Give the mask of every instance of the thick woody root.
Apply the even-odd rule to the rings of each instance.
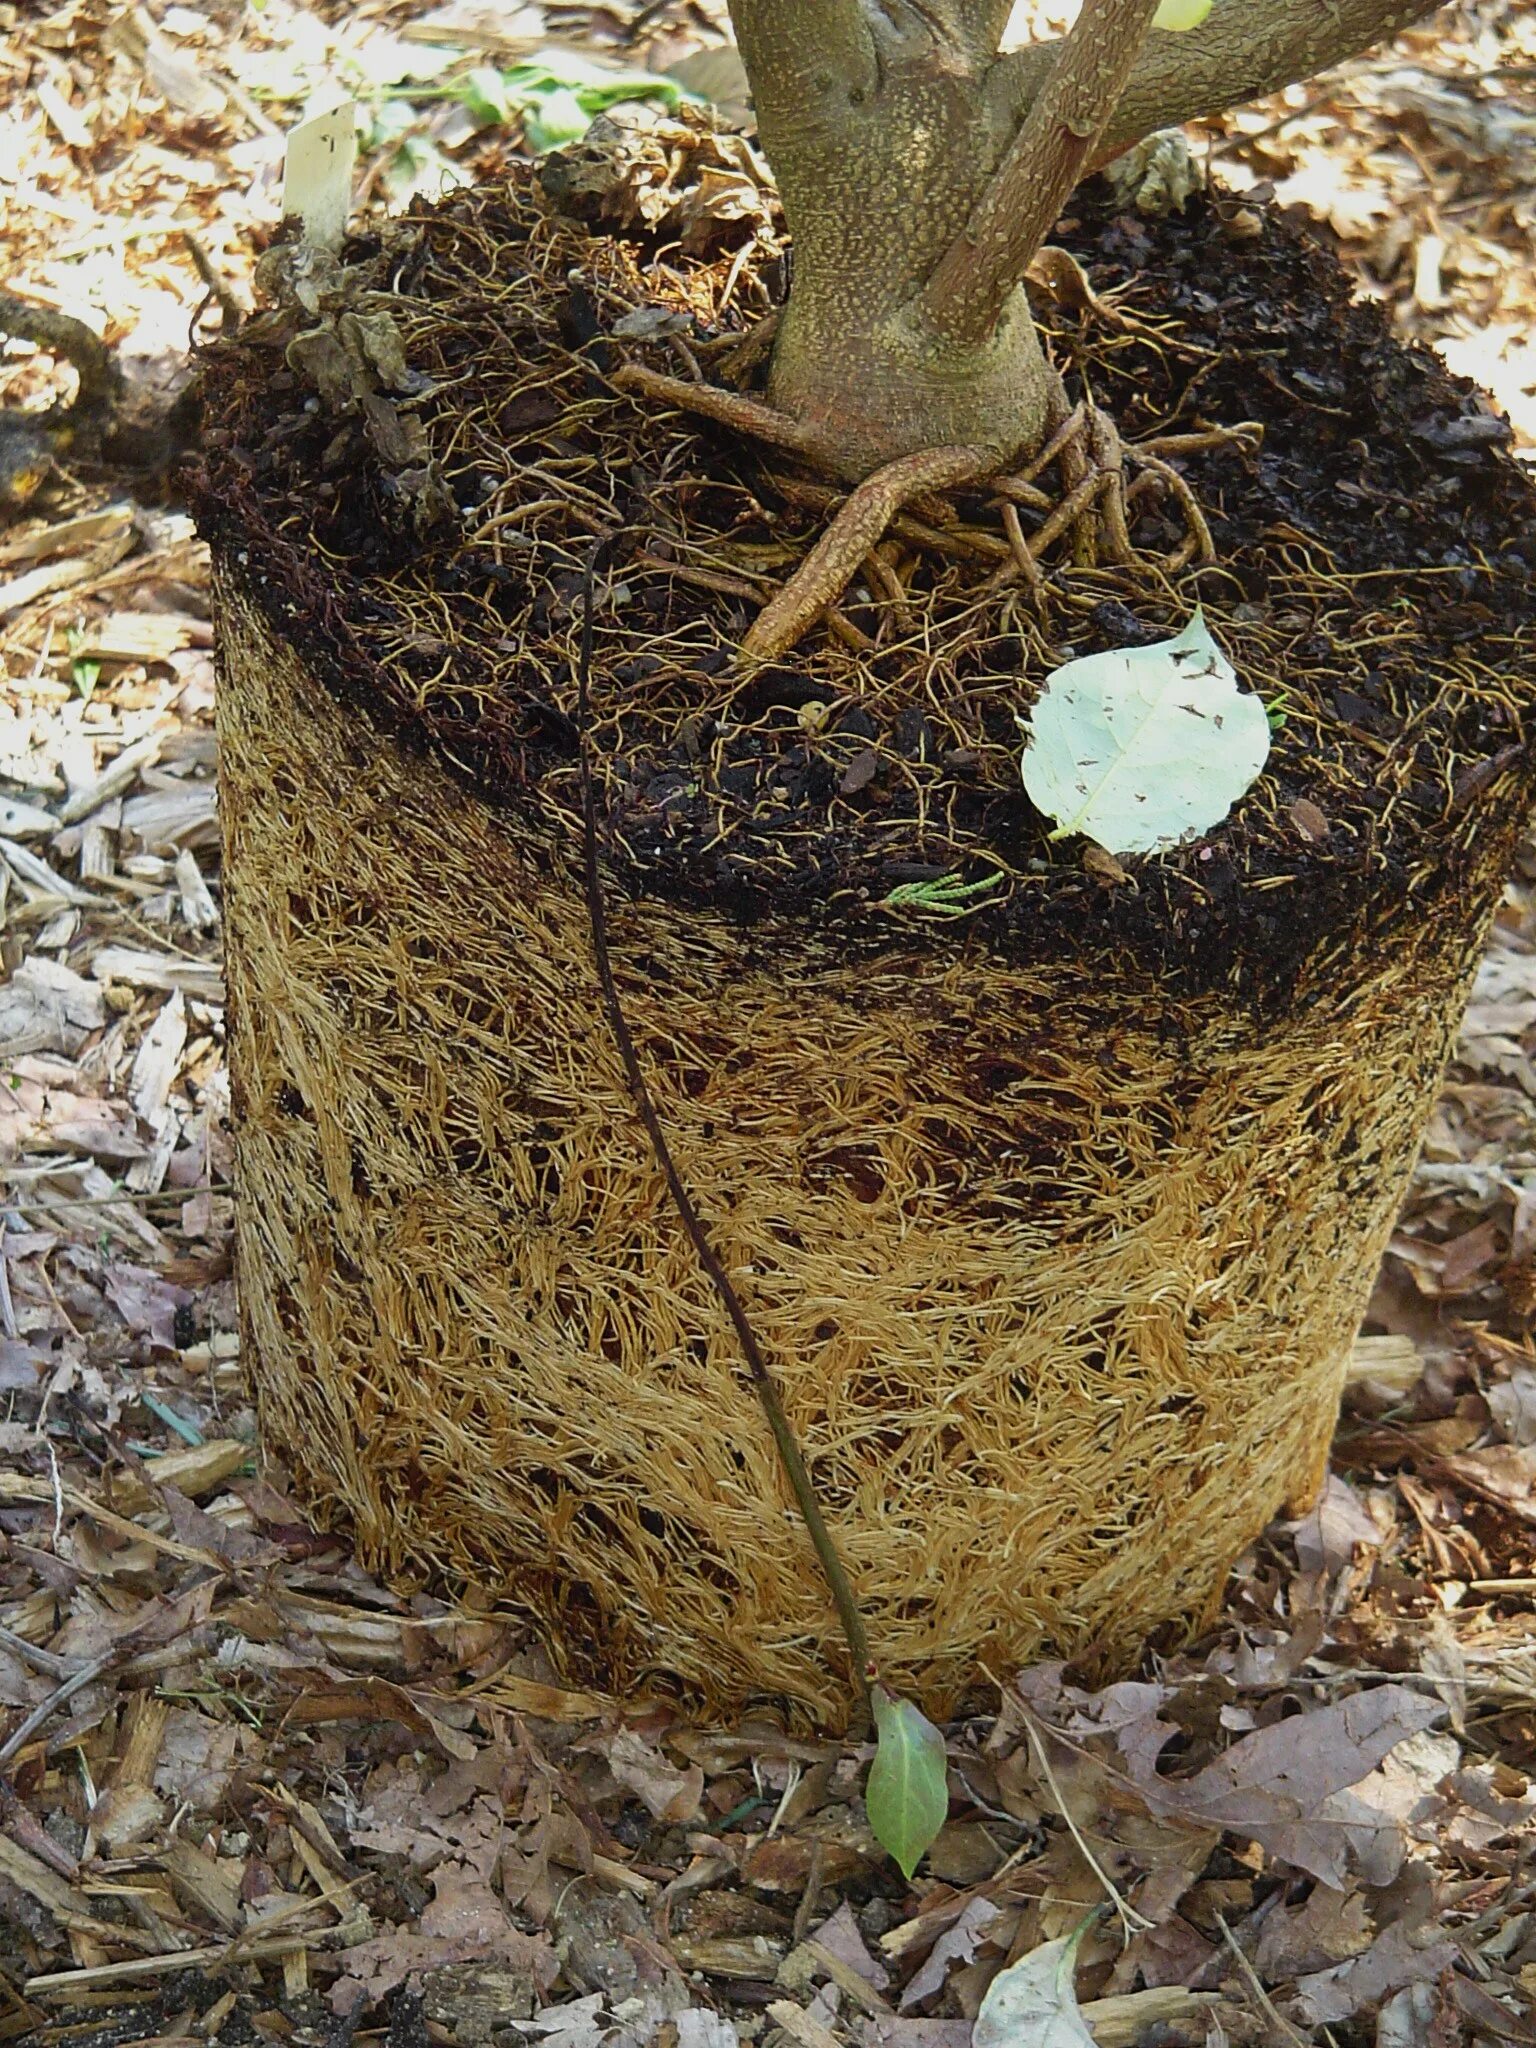
[[[761,612],[743,643],[743,653],[751,659],[770,659],[787,650],[839,597],[885,533],[896,513],[915,497],[976,480],[984,475],[992,459],[986,449],[962,445],[928,449],[893,461],[872,474],[855,488],[796,573]]]
[[[1192,488],[1167,458],[1227,444],[1255,448],[1263,430],[1254,422],[1123,443],[1110,417],[1086,399],[1069,408],[1060,388],[1054,425],[1047,442],[1021,471],[991,475],[992,455],[978,446],[948,446],[922,450],[886,465],[853,488],[795,574],[770,599],[744,639],[743,654],[752,661],[775,659],[793,646],[819,617],[844,626],[834,607],[861,567],[901,613],[906,591],[878,553],[879,544],[906,507],[926,495],[984,482],[1000,517],[1007,550],[981,587],[990,594],[1023,580],[1038,598],[1045,589],[1044,555],[1063,535],[1071,535],[1072,560],[1077,567],[1135,566],[1142,560],[1131,535],[1132,508],[1154,492],[1174,500],[1187,530],[1176,549],[1152,559],[1166,573],[1217,560],[1210,529]],[[614,384],[638,397],[690,411],[821,467],[829,453],[818,436],[787,415],[749,397],[630,364],[615,373]],[[1061,487],[1055,496],[1036,480],[1055,466]],[[1040,524],[1026,534],[1020,509],[1037,516]]]

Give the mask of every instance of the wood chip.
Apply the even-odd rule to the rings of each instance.
[[[82,1991],[101,1986],[150,1979],[191,1969],[206,1971],[233,1961],[254,1961],[278,1959],[298,1949],[314,1946],[314,1936],[289,1934],[238,1940],[234,1943],[181,1950],[154,1956],[141,1956],[114,1963],[40,1975],[26,1980],[23,1987],[27,1995],[61,1991]],[[116,1936],[122,1932],[115,1928],[108,1930]]]
[[[217,928],[220,920],[218,909],[191,848],[183,846],[178,854],[175,865],[176,884],[180,893],[182,914],[185,922],[192,930],[212,930]]]
[[[1357,1335],[1346,1369],[1345,1385],[1356,1384],[1363,1380],[1375,1380],[1390,1388],[1405,1391],[1423,1376],[1425,1361],[1413,1339],[1405,1335]]]
[[[119,753],[112,763],[95,777],[75,788],[59,813],[59,824],[67,825],[90,816],[109,800],[121,795],[137,781],[142,770],[158,758],[163,736],[155,732],[142,738]]]
[[[29,1052],[76,1052],[90,1031],[101,1027],[107,1019],[102,991],[59,962],[35,953],[18,966],[8,986],[0,989],[0,1051],[8,1058],[18,1058]]]
[[[178,988],[162,1007],[141,1042],[133,1064],[128,1091],[131,1104],[140,1118],[157,1132],[163,1128],[170,1091],[175,1082],[187,1041],[187,1019],[184,993]]]
[[[60,875],[39,856],[15,840],[0,836],[0,853],[30,901],[35,902],[55,899],[66,904],[109,907],[104,900],[79,887]]]
[[[94,138],[89,122],[64,96],[57,86],[47,77],[35,78],[32,88],[39,106],[69,148],[88,151],[93,145]]]
[[[769,2018],[773,2020],[802,2048],[843,2048],[837,2036],[820,2021],[791,2001],[779,2000],[770,2003],[767,2009]]]
[[[171,1841],[157,1860],[182,1900],[222,1931],[232,1935],[239,1931],[241,1923],[241,1882],[244,1871],[243,1862],[232,1858],[219,1858],[179,1838]]]
[[[145,1478],[131,1472],[114,1484],[114,1502],[131,1515],[139,1512],[155,1503],[155,1488],[171,1486],[194,1501],[203,1498],[239,1470],[251,1457],[250,1447],[239,1440],[229,1438],[212,1440],[145,1460]]]
[[[1162,1986],[1088,2002],[1081,2007],[1082,2017],[1099,2048],[1134,2048],[1134,2044],[1148,2037],[1147,2031],[1155,2026],[1170,2028],[1186,2024],[1223,2002],[1217,1993],[1193,1991],[1181,1986]]]
[[[91,963],[91,974],[98,983],[122,982],[134,987],[182,991],[185,995],[220,1004],[224,1002],[224,984],[218,969],[208,963],[130,947],[110,946],[100,949]]]
[[[147,850],[174,852],[182,845],[213,845],[218,837],[216,786],[211,782],[197,782],[162,790],[147,791],[124,803],[122,821],[124,833],[133,835]]]
[[[126,611],[113,613],[87,626],[77,652],[81,658],[113,661],[161,662],[188,645],[208,644],[211,636],[207,622],[194,616],[170,612]]]
[[[47,561],[82,547],[92,546],[133,526],[133,510],[130,504],[121,502],[97,511],[54,523],[0,544],[0,566]]]
[[[0,833],[12,839],[19,840],[56,832],[58,822],[51,812],[17,799],[0,796]]]
[[[122,560],[136,545],[136,534],[132,526],[109,535],[86,555],[61,561],[47,562],[0,585],[0,618],[54,593],[93,581]]]
[[[101,822],[92,821],[83,828],[79,853],[79,868],[82,882],[111,882],[115,876],[115,835],[113,830]]]

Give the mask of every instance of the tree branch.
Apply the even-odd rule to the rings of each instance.
[[[944,254],[921,294],[918,310],[926,325],[944,341],[977,345],[991,333],[1024,272],[1092,158],[1102,130],[1120,102],[1158,0],[1086,0],[1070,34],[1055,46],[1056,56],[1007,153],[970,214],[961,233]]]
[[[1013,11],[1013,0],[959,0],[970,27],[972,42],[984,50],[989,61],[995,59],[1003,36]]]
[[[1177,34],[1152,29],[1145,38],[1125,89],[1104,131],[1094,162],[1104,161],[1157,129],[1215,113],[1313,76],[1393,36],[1434,11],[1440,0],[1218,0],[1200,28]],[[1014,121],[1024,120],[1049,78],[1058,42],[1026,47],[996,61],[988,75],[987,90],[1000,97]]]

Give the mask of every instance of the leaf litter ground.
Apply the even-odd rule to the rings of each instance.
[[[1529,2041],[1536,1958],[1529,1851],[1536,1744],[1536,1357],[1529,1342],[1536,1173],[1536,863],[1513,879],[1433,1129],[1359,1345],[1330,1487],[1315,1513],[1242,1560],[1220,1631],[1127,1687],[1086,1694],[1051,1669],[1008,1685],[999,1719],[951,1730],[951,1820],[910,1890],[874,1849],[858,1800],[861,1760],[774,1731],[676,1729],[561,1690],[505,1621],[397,1600],[304,1526],[276,1471],[257,1476],[233,1330],[205,560],[180,516],[125,501],[120,478],[69,482],[1,541],[7,797],[47,816],[7,815],[4,1443],[0,1635],[0,2037],[18,2041],[547,2042],[966,2048],[984,1989],[1003,1962],[1071,1931],[1113,1884],[1127,1909],[1089,1937],[1077,1988],[1097,2041],[1415,2043]],[[51,8],[0,52],[33,196],[7,216],[15,284],[153,323],[202,296],[173,211],[189,204],[241,287],[240,242],[261,209],[231,152],[269,139],[230,96],[221,115],[177,105],[188,80],[103,49],[92,8]],[[1320,109],[1255,109],[1234,130],[1293,117],[1247,153],[1330,174],[1333,200],[1373,165],[1422,245],[1429,204],[1454,207],[1447,250],[1506,249],[1512,221],[1505,157],[1430,125],[1403,151],[1382,81],[1405,67],[1465,107],[1465,79],[1522,51],[1501,7],[1476,6],[1347,75]],[[1444,262],[1445,308],[1425,309],[1372,219],[1361,274],[1421,326],[1497,336],[1517,285]],[[241,28],[166,8],[161,35],[238,93]],[[67,144],[37,82],[119,150],[110,168],[149,235],[115,236],[98,145]],[[617,41],[623,12],[551,9],[551,26]],[[38,390],[46,363],[8,358],[7,398]],[[359,34],[419,12],[361,11]],[[676,51],[693,25],[661,22]]]

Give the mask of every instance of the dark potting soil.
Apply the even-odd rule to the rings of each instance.
[[[772,933],[786,919],[843,950],[976,939],[1009,959],[1076,956],[1090,973],[1133,960],[1172,991],[1218,990],[1259,1008],[1303,998],[1310,965],[1399,915],[1453,914],[1490,804],[1512,830],[1531,794],[1536,663],[1536,488],[1504,449],[1508,428],[1429,354],[1398,343],[1307,229],[1206,197],[1164,222],[1116,214],[1091,185],[1056,236],[1133,323],[1040,303],[1041,319],[1074,397],[1087,385],[1128,439],[1257,420],[1263,444],[1175,456],[1209,519],[1218,565],[1169,574],[1053,567],[1043,612],[1020,587],[982,598],[1001,528],[983,489],[930,508],[902,563],[906,605],[857,582],[840,608],[860,651],[820,624],[783,660],[744,673],[735,656],[765,584],[784,580],[830,516],[795,494],[789,459],[699,420],[616,394],[606,374],[630,358],[677,370],[665,344],[611,335],[636,304],[673,308],[692,347],[751,324],[734,310],[714,325],[735,251],[692,263],[551,221],[525,178],[452,196],[353,253],[388,284],[410,367],[431,383],[412,401],[460,520],[422,539],[397,477],[256,331],[207,364],[205,460],[193,492],[203,530],[329,687],[402,743],[433,753],[491,804],[541,813],[574,854],[580,842],[574,652],[583,561],[599,532],[615,532],[600,590],[590,730],[610,888],[720,906]],[[1244,683],[1264,696],[1277,730],[1265,775],[1222,826],[1168,853],[1107,862],[1080,839],[1054,841],[1020,785],[1018,720],[1061,660],[1177,631],[1198,600]],[[933,916],[892,892],[943,877],[994,885],[967,900],[963,923]],[[1138,547],[1171,549],[1184,529],[1172,504],[1137,519]]]

